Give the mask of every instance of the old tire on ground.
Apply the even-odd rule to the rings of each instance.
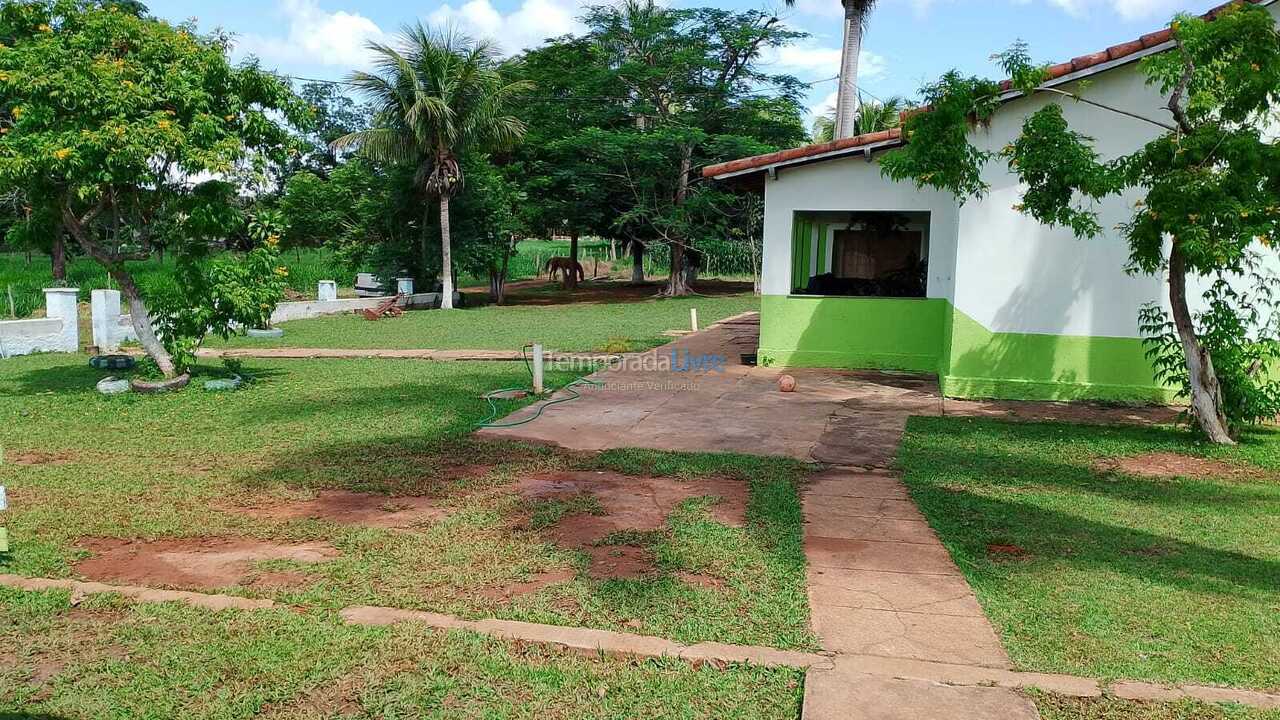
[[[186,387],[191,378],[190,373],[185,373],[177,377],[168,380],[152,381],[135,379],[131,380],[131,386],[134,392],[149,394],[152,393],[161,393],[179,390]]]
[[[128,355],[116,354],[110,354],[106,355],[97,355],[89,359],[90,365],[96,369],[105,370],[128,370],[134,368],[136,364],[136,359]]]

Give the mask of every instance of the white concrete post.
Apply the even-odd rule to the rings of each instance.
[[[695,308],[691,308],[691,330],[695,333],[699,331],[699,327],[697,309]]]
[[[119,348],[120,334],[119,330],[121,315],[121,296],[119,291],[108,289],[96,289],[91,292],[92,337],[93,343],[103,353],[115,352]]]
[[[412,278],[397,278],[397,292],[406,296],[414,294],[414,282]]]
[[[544,347],[540,344],[534,344],[533,349],[533,362],[532,366],[533,382],[533,390],[535,395],[541,395],[544,391]]]
[[[46,316],[51,319],[58,319],[62,321],[62,326],[53,351],[70,352],[79,352],[79,333],[77,299],[78,295],[78,290],[74,288],[48,288],[44,290],[46,298]]]
[[[338,297],[337,282],[330,280],[322,280],[318,282],[317,300],[321,302],[337,301]]]

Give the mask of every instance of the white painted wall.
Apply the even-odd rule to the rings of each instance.
[[[0,322],[0,358],[44,352],[75,352],[79,350],[79,339],[77,290],[73,288],[51,288],[44,291],[46,298],[46,318],[40,319],[17,320]]]
[[[830,160],[800,167],[781,168],[776,179],[766,179],[763,270],[763,293],[767,295],[788,295],[791,291],[792,222],[795,212],[833,212],[832,221],[844,221],[849,210],[866,210],[931,213],[928,234],[930,248],[928,293],[930,297],[951,298],[954,282],[957,212],[956,204],[950,195],[931,190],[917,191],[913,185],[896,183],[883,178],[876,163],[858,157]]]
[[[1050,228],[1015,210],[1024,189],[1001,161],[993,162],[983,173],[991,194],[958,207],[952,196],[884,179],[877,164],[855,157],[779,169],[777,179],[766,179],[764,274],[764,294],[785,295],[791,291],[791,227],[793,211],[856,210],[931,211],[929,296],[952,300],[956,307],[992,331],[1092,336],[1137,337],[1139,307],[1155,299],[1167,304],[1164,277],[1126,275],[1128,245],[1114,228],[1130,217],[1137,194],[1106,200],[1099,208],[1100,221],[1109,232],[1093,240],[1077,240],[1069,229]],[[1160,127],[1046,93],[1009,102],[996,114],[988,128],[975,130],[970,139],[980,148],[997,152],[1016,137],[1026,116],[1054,101],[1062,105],[1071,127],[1094,139],[1096,148],[1105,159],[1130,153],[1163,131]],[[1148,85],[1135,62],[1092,76],[1085,97],[1167,123],[1166,98]],[[1272,251],[1264,253],[1269,265],[1280,273],[1280,258]],[[1197,301],[1204,281],[1193,280],[1189,292]],[[1280,2],[1268,9],[1280,17]]]

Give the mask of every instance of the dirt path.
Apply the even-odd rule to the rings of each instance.
[[[932,378],[902,374],[824,370],[788,370],[799,382],[793,394],[778,391],[779,371],[745,365],[742,356],[754,353],[758,337],[758,315],[733,318],[593,376],[602,386],[584,391],[581,400],[549,407],[537,421],[514,428],[481,430],[483,436],[550,443],[585,451],[622,447],[783,455],[828,466],[803,492],[809,597],[814,630],[834,657],[832,665],[809,669],[804,716],[810,720],[948,717],[955,720],[1018,720],[1038,717],[1030,700],[1008,687],[952,686],[929,678],[903,679],[890,670],[894,663],[916,662],[968,668],[983,673],[1010,672],[1010,661],[974,595],[948,553],[912,501],[892,467],[909,416],[953,414],[1031,420],[1058,419],[1107,423],[1164,421],[1173,417],[1172,410],[1087,407],[1066,404],[945,401]],[[719,358],[710,372],[683,372],[700,359]],[[507,419],[515,422],[532,417],[536,409],[526,408]]]

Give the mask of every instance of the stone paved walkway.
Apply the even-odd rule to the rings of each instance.
[[[890,468],[910,415],[940,415],[946,409],[933,380],[910,375],[809,370],[788,371],[799,380],[796,393],[778,392],[779,371],[743,365],[741,356],[755,351],[758,329],[756,317],[735,318],[652,352],[650,365],[613,368],[594,376],[604,387],[584,392],[582,400],[550,407],[538,421],[517,428],[481,431],[485,436],[547,442],[582,450],[628,447],[786,455],[830,466],[804,490],[805,541],[812,622],[825,650],[836,653],[831,667],[810,669],[805,702],[805,718],[927,718],[1016,720],[1037,717],[1029,700],[1009,688],[957,688],[926,680],[893,679],[866,673],[866,659],[880,657],[1005,669],[1011,664],[967,583]],[[663,357],[686,358],[710,353],[728,356],[725,371],[693,375],[661,366]],[[856,667],[842,662],[845,656],[863,658]],[[534,411],[526,409],[508,419],[521,419]]]

